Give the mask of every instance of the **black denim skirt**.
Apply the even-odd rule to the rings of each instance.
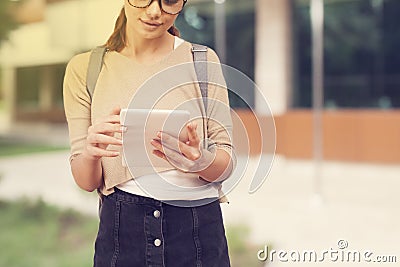
[[[115,193],[105,197],[101,208],[99,229],[95,244],[94,267],[142,267],[146,266],[157,267],[161,266],[172,267],[221,267],[230,266],[228,251],[220,205],[218,199],[208,204],[195,207],[181,207],[164,203],[154,199],[131,194],[116,189]]]

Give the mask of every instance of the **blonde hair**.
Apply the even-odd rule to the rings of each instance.
[[[123,7],[116,21],[113,33],[111,35],[107,41],[105,45],[109,50],[114,51],[120,52],[126,45],[126,23],[127,21],[124,7]],[[175,36],[176,36],[180,37],[180,33],[178,29],[173,25],[168,30],[169,33]]]

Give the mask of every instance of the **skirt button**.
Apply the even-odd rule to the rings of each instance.
[[[154,245],[157,247],[159,247],[161,244],[161,240],[159,239],[155,239],[154,241]]]

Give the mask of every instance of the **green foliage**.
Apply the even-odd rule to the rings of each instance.
[[[0,157],[20,155],[20,154],[35,153],[45,152],[52,151],[65,150],[69,148],[62,146],[55,146],[51,145],[41,144],[18,140],[12,140],[2,137],[0,137]]]
[[[0,22],[1,20],[0,27],[0,44],[4,41],[8,39],[9,32],[17,27],[17,23],[11,14],[10,9],[12,4],[13,5],[17,5],[16,3],[12,3],[12,1],[2,0],[0,2]]]
[[[33,266],[48,267],[83,267],[92,266],[94,250],[94,243],[99,219],[83,215],[73,210],[62,211],[39,200],[33,202],[25,199],[14,202],[0,201],[0,266],[15,267],[29,267]],[[237,267],[247,266],[261,267],[264,263],[257,260],[257,251],[263,248],[263,245],[256,245],[251,243],[248,238],[251,230],[245,225],[233,225],[226,228],[232,266]]]
[[[43,201],[39,200],[35,202],[31,202],[27,200],[19,200],[21,201],[11,203],[5,202],[0,202],[0,227],[1,231],[0,238],[0,266],[15,267],[25,267],[36,266],[47,267],[92,266],[93,248],[94,240],[97,229],[97,219],[84,216],[72,210],[65,211],[61,211],[54,207],[46,205]]]
[[[248,226],[244,225],[231,225],[227,227],[226,233],[229,249],[232,267],[240,267],[244,266],[259,267],[264,266],[265,263],[258,260],[257,256],[257,252],[262,249],[264,245],[257,245],[250,242],[249,239],[250,230]]]

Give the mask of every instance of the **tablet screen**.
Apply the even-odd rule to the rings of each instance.
[[[188,138],[185,125],[190,121],[190,113],[184,110],[136,109],[122,109],[120,116],[121,125],[126,126],[126,131],[122,134],[123,148],[123,165],[130,167],[170,167],[169,163],[163,159],[157,157],[152,153],[154,148],[150,143],[152,139],[157,139],[156,135],[159,130],[175,137],[179,137],[180,141],[185,142],[189,139]]]

